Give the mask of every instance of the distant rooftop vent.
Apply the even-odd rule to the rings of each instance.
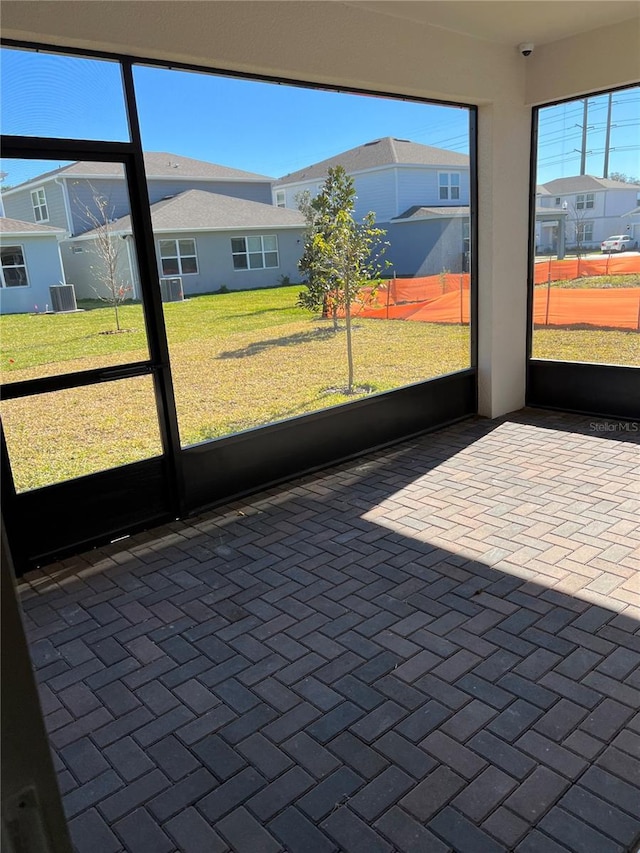
[[[412,141],[408,139],[406,139],[398,138],[394,138],[394,141],[409,143]]]
[[[373,140],[375,141],[370,141],[372,142],[365,143],[363,147],[368,147],[379,143],[382,140]]]

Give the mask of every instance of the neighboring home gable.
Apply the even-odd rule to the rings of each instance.
[[[160,277],[181,276],[185,294],[209,293],[224,286],[231,290],[273,286],[283,277],[298,280],[297,262],[301,254],[304,228],[304,220],[300,212],[280,209],[271,205],[198,190],[189,190],[169,199],[165,199],[151,206],[151,215]],[[95,239],[91,231],[64,243],[63,256],[68,278],[74,282],[78,296],[82,298],[95,296],[96,281],[91,269],[96,263]],[[134,255],[130,249],[132,229],[130,217],[126,215],[109,225],[114,240],[123,239],[123,263],[129,263],[128,275],[134,298],[140,297]]]
[[[69,219],[66,206],[64,182],[54,177],[48,178],[44,175],[26,183],[2,192],[2,198],[5,217],[28,223],[53,227],[69,230]]]
[[[428,276],[444,272],[468,272],[470,264],[470,206],[433,207],[414,205],[391,221],[387,227],[386,241],[390,242],[385,257],[391,262],[394,274],[399,277],[412,276]]]
[[[38,312],[44,312],[51,302],[49,286],[64,283],[64,272],[62,267],[59,249],[59,239],[65,235],[64,230],[40,224],[36,224],[3,217],[0,221],[0,314]]]
[[[556,250],[555,233],[546,211],[565,212],[567,248],[573,249],[579,242],[584,248],[598,248],[603,240],[614,234],[630,232],[629,221],[622,217],[640,203],[640,185],[587,175],[581,175],[555,179],[537,187],[537,206],[544,214],[546,225],[540,223],[540,216],[536,225],[536,241],[542,251]]]
[[[106,199],[109,218],[115,219],[130,213],[129,199],[122,164],[80,161],[47,173],[7,191],[2,195],[6,213],[34,223],[45,222],[63,228],[74,236],[92,229],[95,225],[91,219],[96,210],[95,197]],[[169,153],[145,152],[144,157],[148,189],[151,204],[189,189],[198,189],[270,204],[272,179],[262,175]],[[47,212],[48,219],[39,218]],[[37,203],[44,198],[43,205]]]
[[[368,211],[374,210],[378,222],[388,222],[414,205],[454,206],[469,205],[469,157],[463,154],[392,137],[387,137],[369,142],[287,175],[273,183],[273,204],[297,208],[296,196],[306,190],[315,196],[323,184],[329,168],[340,165],[353,177],[357,196],[355,216],[360,220]]]

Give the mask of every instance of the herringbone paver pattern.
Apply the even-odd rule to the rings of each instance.
[[[469,421],[192,519],[149,532],[30,574],[20,584],[32,654],[72,835],[78,853],[274,852],[529,853],[627,853],[640,839],[640,453],[638,432],[595,425],[587,418],[526,411],[496,422]]]

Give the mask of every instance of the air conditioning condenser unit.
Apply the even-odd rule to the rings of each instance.
[[[182,286],[182,281],[181,277],[160,277],[161,298],[163,303],[170,302],[184,301],[184,294]]]
[[[61,284],[59,285],[51,285],[49,288],[50,292],[51,304],[54,312],[74,312],[78,310],[77,305],[74,284]]]

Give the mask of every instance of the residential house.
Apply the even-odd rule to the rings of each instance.
[[[640,185],[586,175],[554,179],[537,187],[537,200],[536,244],[541,252],[556,252],[558,244],[557,219],[551,216],[551,211],[565,217],[567,249],[573,250],[577,247],[590,250],[599,248],[601,242],[611,235],[628,234],[640,240],[640,227],[632,232],[632,225],[626,215],[640,204]]]
[[[108,201],[109,218],[114,219],[128,214],[130,209],[123,167],[118,163],[79,161],[43,174],[3,192],[4,208],[7,216],[38,224],[42,223],[65,229],[71,237],[81,234],[95,227],[91,215],[100,215],[94,203],[97,196]],[[151,204],[191,189],[196,189],[269,204],[271,200],[271,178],[261,175],[170,153],[145,152],[144,157],[148,193]]]
[[[225,287],[231,290],[256,288],[276,285],[283,277],[298,280],[297,262],[301,252],[304,226],[304,219],[298,211],[278,209],[272,205],[194,189],[151,205],[151,215],[160,277],[181,277],[183,292],[190,295],[206,293]],[[102,263],[94,229],[71,240],[72,252],[66,257],[66,266],[80,298],[95,297],[96,269]],[[139,284],[131,238],[132,230],[130,216],[125,216],[109,224],[110,237],[121,247],[118,260],[121,284],[129,289],[133,298],[139,298]]]
[[[397,276],[417,276],[438,273],[445,269],[456,272],[468,269],[469,238],[470,168],[468,155],[391,137],[374,140],[282,177],[273,183],[273,203],[280,208],[297,208],[299,195],[307,191],[314,196],[320,190],[329,168],[341,165],[354,180],[357,197],[355,215],[360,220],[371,210],[376,213],[376,224],[385,229],[389,245],[386,256]]]
[[[60,239],[66,235],[64,229],[2,217],[0,221],[0,314],[43,312],[51,305],[50,286],[64,283],[65,279],[60,252]]]
[[[166,234],[169,221],[175,226],[172,248],[164,235],[162,245],[156,240],[159,274],[187,276],[182,285],[188,293],[205,292],[223,284],[231,289],[275,284],[279,275],[295,276],[295,264],[291,263],[289,245],[295,224],[302,221],[299,215],[274,213],[271,203],[271,178],[261,175],[174,154],[147,152],[144,156],[148,192],[152,208]],[[117,163],[79,161],[36,177],[5,192],[3,200],[7,215],[44,227],[54,226],[62,230],[65,238],[60,247],[67,280],[73,283],[79,298],[94,298],[102,285],[96,278],[96,251],[89,249],[76,239],[108,221],[113,232],[112,222],[126,217],[130,234],[128,191],[123,166]],[[225,215],[232,216],[232,224],[245,230],[234,239],[241,240],[245,231],[251,231],[252,239],[244,243],[248,275],[243,279],[232,273],[241,270],[241,242],[236,243],[235,259],[229,249],[220,258],[212,254],[213,246],[220,246],[220,238],[204,240],[202,221],[212,222],[214,230],[221,229]],[[130,241],[122,246],[118,275],[133,297],[138,297],[135,255]],[[280,222],[285,226],[286,236],[273,233]],[[178,198],[180,202],[169,207],[162,203]],[[258,267],[259,252],[265,267]],[[262,240],[258,251],[257,237]],[[256,221],[250,222],[252,212]]]

